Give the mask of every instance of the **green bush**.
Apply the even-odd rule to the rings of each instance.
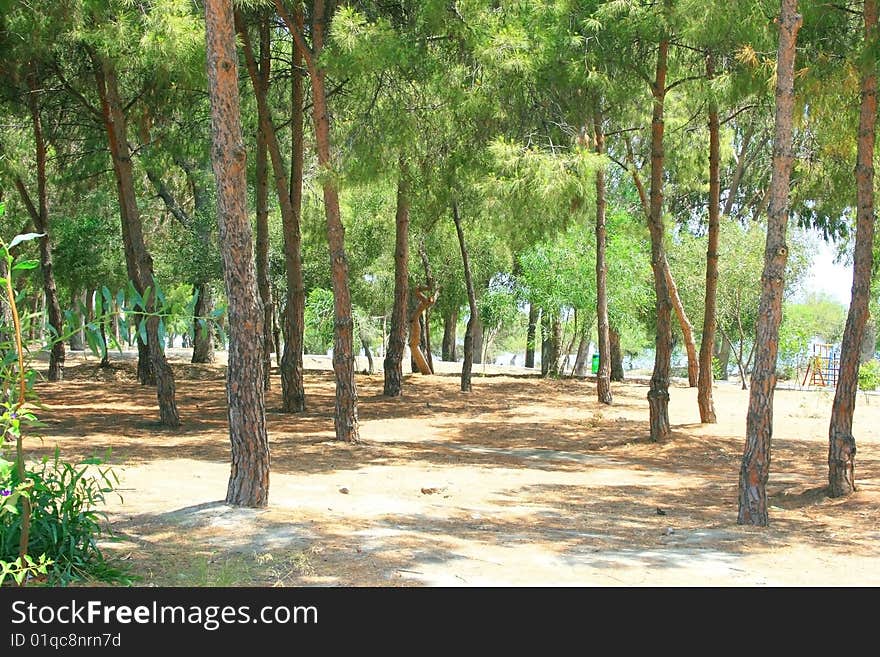
[[[861,390],[876,390],[880,383],[880,361],[873,359],[862,364],[859,369],[858,378],[858,385]]]
[[[27,471],[28,488],[27,493],[31,505],[29,553],[42,555],[52,561],[47,573],[49,585],[65,585],[74,580],[92,578],[110,582],[124,580],[124,572],[109,564],[97,543],[102,538],[111,536],[104,513],[96,509],[117,484],[115,475],[109,467],[101,467],[101,459],[90,459],[78,465],[60,460],[57,450],[54,459],[44,458],[39,467]],[[22,513],[5,513],[0,520],[0,561],[11,562],[18,558],[22,521]],[[17,473],[13,468],[9,474],[9,488],[14,489],[19,483]]]

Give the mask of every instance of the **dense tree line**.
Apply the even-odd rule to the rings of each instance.
[[[31,285],[34,312],[45,314],[44,337],[73,335],[70,347],[81,348],[81,327],[99,323],[105,363],[112,357],[108,344],[137,344],[139,381],[155,386],[160,419],[168,427],[182,423],[164,346],[177,337],[193,348],[193,362],[210,362],[215,347],[229,348],[228,393],[233,469],[227,500],[234,504],[266,505],[269,474],[264,395],[276,357],[285,413],[304,411],[303,352],[331,350],[336,384],[335,432],[338,440],[359,443],[357,356],[382,355],[386,396],[404,394],[407,346],[417,371],[431,373],[436,359],[462,361],[461,391],[474,393],[472,367],[507,349],[547,376],[588,375],[590,344],[598,345],[597,400],[611,405],[624,354],[651,348],[655,362],[647,396],[651,440],[670,436],[669,393],[674,352],[683,354],[703,422],[714,422],[713,380],[727,375],[731,360],[751,396],[740,488],[740,523],[765,524],[774,386],[785,362],[816,330],[793,305],[813,249],[804,229],[817,228],[853,254],[855,273],[848,319],[822,331],[842,338],[842,364],[829,431],[829,485],[835,497],[855,490],[852,420],[863,341],[873,340],[872,299],[877,43],[877,0],[829,3],[790,0],[637,2],[632,0],[307,2],[291,1],[78,0],[42,5],[6,0],[0,3],[0,195],[8,210],[4,238],[30,228],[43,234]],[[52,341],[48,379],[63,380],[66,340]]]

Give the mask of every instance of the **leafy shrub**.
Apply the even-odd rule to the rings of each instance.
[[[51,560],[52,564],[47,573],[49,584],[67,584],[75,579],[93,578],[109,581],[123,579],[123,572],[108,563],[97,544],[99,539],[110,535],[105,515],[95,507],[105,502],[105,495],[112,491],[117,481],[115,474],[109,467],[101,467],[101,459],[88,459],[78,466],[61,460],[57,450],[54,459],[43,458],[40,467],[29,470],[26,474],[29,483],[27,495],[31,503],[29,552]],[[0,538],[0,561],[11,562],[17,558],[23,517],[21,513],[6,513],[2,518],[2,534]],[[16,472],[12,470],[10,479],[13,487],[19,484]]]
[[[859,369],[858,376],[858,385],[861,390],[876,390],[880,383],[880,361],[873,359],[862,364]]]

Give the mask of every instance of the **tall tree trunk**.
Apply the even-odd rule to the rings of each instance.
[[[606,217],[605,172],[601,166],[597,171],[595,184],[596,188],[596,262],[597,308],[599,367],[597,374],[597,399],[600,403],[611,404],[613,400],[610,383],[611,379],[611,366],[607,290],[607,274],[606,251],[607,236],[606,231]],[[605,137],[602,124],[603,118],[598,112],[594,117],[595,150],[600,156],[605,150]]]
[[[525,368],[534,368],[534,364],[536,331],[538,322],[540,309],[532,302],[530,302],[529,309],[528,323],[526,341]]]
[[[590,342],[590,335],[592,324],[588,322],[583,322],[579,332],[579,338],[576,358],[572,371],[572,375],[580,378],[584,378],[588,375],[590,362],[588,358]],[[610,362],[608,370],[610,375]]]
[[[617,382],[621,382],[625,380],[620,334],[613,328],[609,328],[609,337],[611,361],[611,380]]]
[[[123,242],[128,275],[138,292],[144,298],[147,314],[146,323],[147,344],[139,347],[139,358],[138,371],[146,380],[150,378],[146,362],[155,378],[161,423],[165,426],[176,427],[181,425],[175,399],[175,385],[173,372],[165,357],[164,346],[159,338],[159,318],[152,259],[145,242],[141,216],[136,200],[131,155],[127,139],[127,127],[123,103],[119,93],[116,71],[112,62],[90,50],[95,73],[116,181],[121,215]]]
[[[720,127],[717,103],[713,98],[709,105],[708,117],[709,137],[709,190],[708,213],[708,239],[706,261],[706,277],[704,315],[699,359],[698,406],[702,423],[717,423],[713,399],[713,374],[712,361],[716,330],[717,287],[718,277],[718,253],[720,222],[720,141],[719,137]],[[714,78],[714,55],[708,54],[706,64],[707,76],[710,80]]]
[[[60,338],[63,328],[63,317],[58,296],[53,266],[51,232],[49,213],[47,170],[46,172],[47,152],[40,107],[39,92],[40,87],[35,66],[27,77],[29,92],[27,96],[35,142],[37,172],[37,208],[34,207],[21,179],[17,179],[16,184],[33,221],[36,231],[44,235],[39,241],[41,274],[47,310],[48,328],[51,339],[51,345],[48,375],[50,381],[63,381],[65,357],[65,342]]]
[[[226,499],[227,504],[255,507],[267,506],[269,487],[269,451],[265,420],[262,347],[263,333],[263,313],[259,301],[252,251],[252,238],[247,209],[246,155],[242,138],[232,3],[221,0],[205,0],[208,74],[212,124],[212,158],[217,188],[219,233],[229,316],[229,350],[227,376],[228,419],[232,452],[232,464]]]
[[[285,245],[285,261],[287,273],[287,319],[284,327],[290,331],[290,335],[285,335],[285,346],[280,367],[282,384],[282,407],[285,412],[302,412],[305,408],[302,360],[305,298],[301,258],[301,232],[300,228],[302,183],[302,92],[301,79],[297,72],[292,73],[300,85],[294,80],[292,92],[295,97],[299,91],[299,98],[292,99],[294,141],[300,144],[299,154],[292,162],[292,177],[298,181],[293,185],[295,198],[291,198],[288,186],[288,176],[281,154],[267,98],[267,86],[263,83],[245,24],[239,20],[238,28],[243,44],[245,60],[256,98],[261,132],[265,140],[272,165],[274,184],[281,211]],[[349,326],[349,348],[352,387],[354,370],[353,335]],[[294,61],[300,60],[299,48],[294,48]],[[298,99],[300,110],[296,111]]]
[[[697,387],[699,378],[699,363],[694,334],[693,326],[686,313],[668,262],[664,255],[664,265],[666,281],[670,300],[674,309],[681,328],[686,351],[689,387]]]
[[[550,351],[550,361],[548,365],[548,376],[559,376],[560,372],[560,362],[562,347],[562,326],[561,313],[558,311],[552,315],[551,328]]]
[[[461,391],[468,392],[472,391],[471,380],[471,373],[475,349],[474,340],[474,333],[478,319],[478,312],[470,265],[469,258],[459,212],[458,204],[454,201],[452,205],[452,212],[458,238],[462,259],[469,305],[469,317],[464,338],[463,357],[461,376]]]
[[[211,288],[207,281],[194,286],[194,291],[197,297],[194,309],[194,329],[193,350],[191,363],[214,363],[215,356],[213,348],[212,332],[210,315],[213,309],[213,304]]]
[[[485,333],[484,326],[478,311],[474,319],[473,342],[474,340],[474,354],[473,356],[475,364],[483,364],[483,352]]]
[[[364,351],[365,356],[368,362],[368,368],[367,373],[371,375],[374,373],[374,365],[369,343],[363,334],[360,337],[362,347]]]
[[[655,363],[648,394],[650,417],[650,440],[661,441],[669,438],[670,430],[668,411],[669,395],[668,391],[672,344],[671,317],[671,303],[666,274],[666,258],[663,242],[665,235],[663,216],[664,117],[668,50],[669,42],[668,37],[664,37],[659,44],[655,78],[652,84],[653,106],[652,119],[650,213],[648,220],[651,239],[652,265],[656,303]]]
[[[424,351],[427,363],[432,373],[434,372],[430,330],[430,321],[431,307],[427,307],[424,313],[423,335]],[[436,286],[436,282],[431,271],[430,264],[424,242],[423,240],[420,244],[419,251],[425,273],[425,284],[429,291],[434,291]]]
[[[402,364],[404,352],[406,346],[409,278],[408,267],[409,249],[408,245],[409,213],[408,181],[403,161],[401,159],[397,192],[395,222],[396,237],[395,242],[395,264],[394,299],[388,347],[384,361],[384,384],[383,395],[391,397],[400,396],[402,388]]]
[[[551,362],[552,361],[551,314],[545,309],[541,309],[540,318],[541,340],[541,373],[542,377],[548,376]]]
[[[782,0],[779,21],[779,41],[777,59],[776,105],[772,170],[762,285],[756,332],[757,349],[751,382],[744,454],[740,471],[738,524],[765,526],[769,523],[766,489],[770,463],[776,362],[778,350],[778,330],[781,316],[785,269],[788,253],[785,240],[788,218],[789,184],[792,161],[792,117],[794,102],[794,71],[797,34],[803,19],[797,12],[797,0]]]
[[[282,385],[282,407],[285,412],[301,412],[305,410],[304,375],[303,363],[305,291],[302,270],[301,222],[302,208],[302,193],[304,162],[304,91],[302,73],[302,53],[296,44],[292,44],[291,91],[291,164],[289,194],[293,211],[288,223],[283,221],[287,292],[285,307],[284,332],[284,349],[280,366]],[[302,13],[299,7],[295,11],[294,17],[298,26],[302,27]]]
[[[269,204],[268,139],[262,128],[263,121],[258,119],[255,166],[256,232],[256,269],[257,283],[264,314],[263,326],[264,330],[263,340],[264,382],[265,388],[269,388],[273,345],[271,329],[272,323],[272,301],[268,261],[269,249]],[[254,85],[259,85],[259,92],[265,99],[268,95],[271,68],[271,41],[268,17],[263,16],[259,24],[259,70]],[[287,179],[286,171],[282,183],[284,189],[281,193],[287,196]]]
[[[312,18],[313,56],[309,63],[313,101],[312,110],[315,129],[318,160],[323,189],[331,267],[331,276],[334,299],[334,318],[335,322],[333,364],[336,377],[336,402],[335,425],[337,439],[352,443],[360,442],[359,434],[357,404],[357,391],[354,378],[355,368],[353,345],[353,331],[352,308],[349,285],[349,268],[344,243],[344,228],[341,218],[330,147],[330,121],[325,88],[325,72],[319,61],[322,55],[325,32],[329,27],[331,17],[325,15],[325,4],[323,0],[315,0]]]
[[[456,358],[456,327],[458,316],[457,311],[453,310],[443,316],[444,324],[444,329],[442,345],[442,361],[455,362]]]
[[[862,65],[860,117],[858,132],[856,175],[857,209],[857,223],[851,303],[842,341],[840,370],[830,419],[828,464],[829,468],[829,496],[834,497],[847,496],[856,490],[854,471],[856,444],[851,431],[858,384],[858,375],[862,337],[867,320],[873,262],[874,206],[874,157],[877,110],[877,60],[869,59]],[[874,53],[878,42],[878,0],[864,0],[864,13],[865,49]]]

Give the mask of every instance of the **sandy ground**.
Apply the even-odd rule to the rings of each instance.
[[[223,505],[229,469],[223,366],[189,366],[182,350],[173,354],[183,428],[174,432],[157,427],[154,392],[137,384],[130,360],[101,371],[92,362],[69,367],[67,382],[37,386],[47,409],[39,413],[49,426],[27,445],[33,454],[50,454],[57,444],[69,459],[110,449],[121,486],[105,507],[118,540],[107,544],[107,552],[127,560],[142,585],[497,586],[643,586],[880,585],[880,449],[875,429],[880,423],[880,397],[860,395],[855,418],[858,493],[842,501],[825,497],[827,423],[832,397],[828,391],[777,390],[770,498],[771,527],[763,529],[736,526],[736,492],[748,393],[724,383],[714,389],[719,424],[699,425],[695,391],[677,383],[670,392],[674,438],[663,444],[648,443],[645,381],[615,385],[613,406],[598,405],[593,380],[540,380],[521,369],[475,366],[474,393],[460,394],[456,375],[406,376],[404,396],[393,400],[382,397],[382,375],[358,374],[362,446],[343,445],[333,441],[333,380],[325,357],[307,357],[308,412],[294,416],[280,413],[280,384],[275,371],[267,403],[272,464],[270,506],[256,511]]]

